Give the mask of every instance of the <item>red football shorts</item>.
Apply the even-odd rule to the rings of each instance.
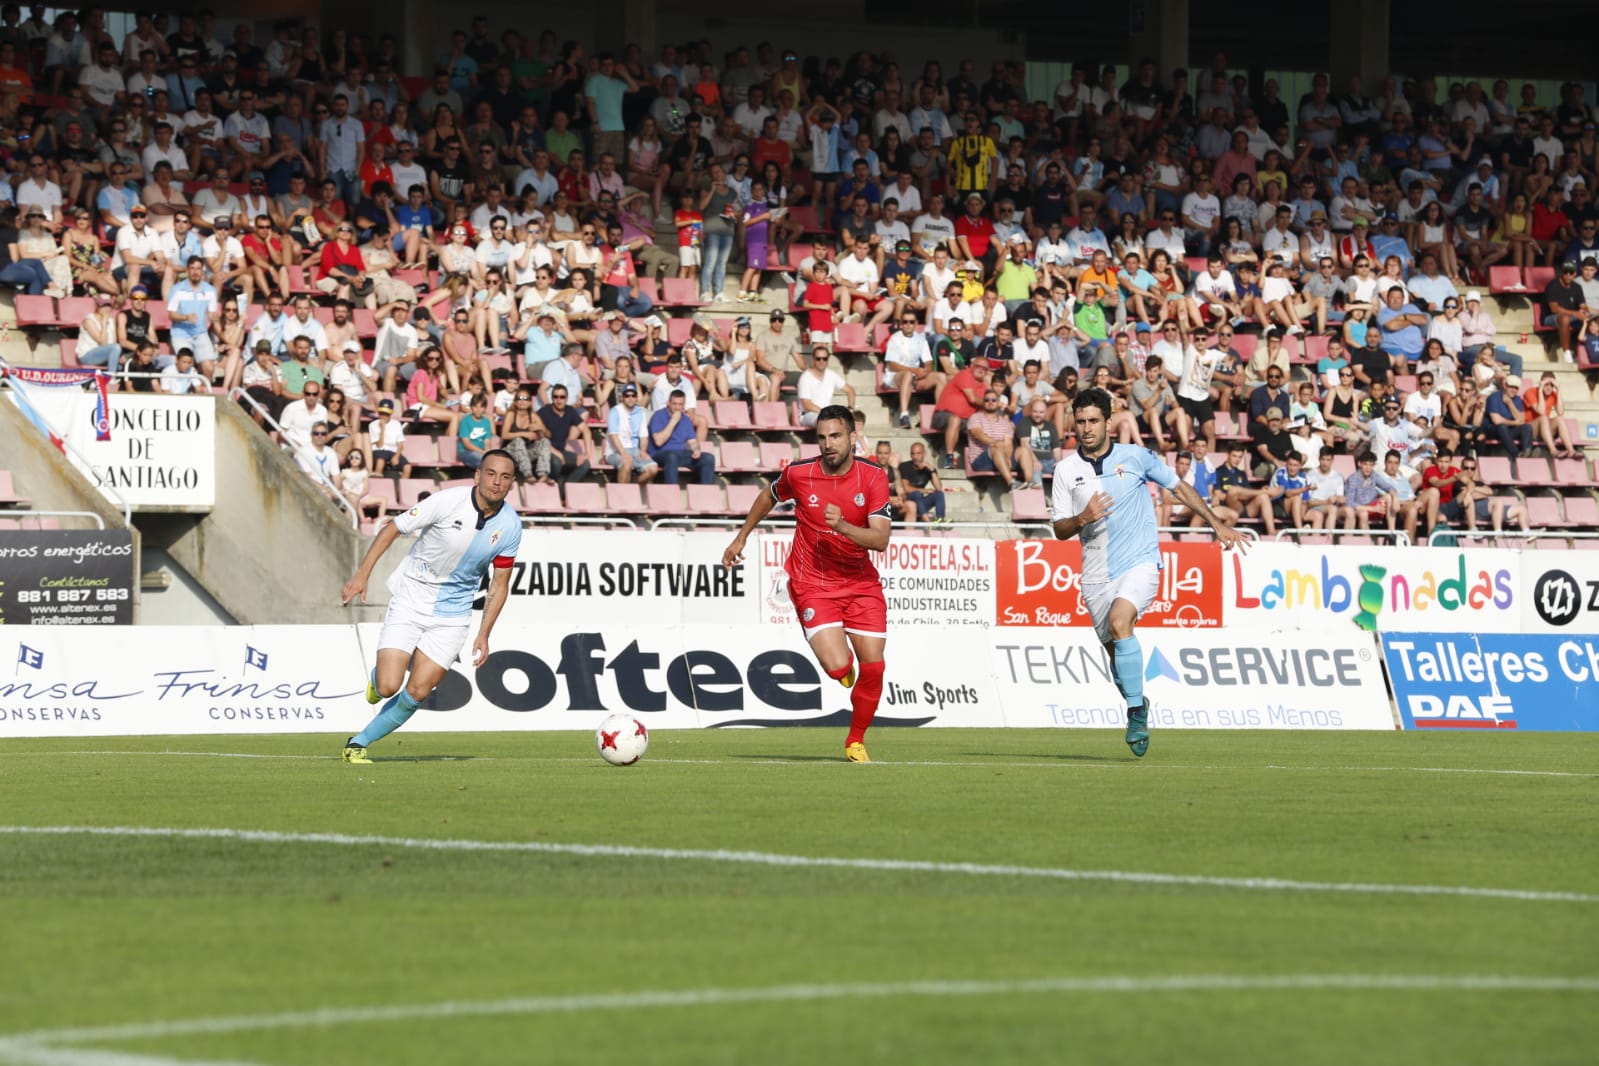
[[[886,604],[881,585],[876,581],[851,581],[831,583],[826,587],[801,586],[790,580],[789,595],[807,640],[823,629],[840,626],[848,633],[881,637],[886,636]]]

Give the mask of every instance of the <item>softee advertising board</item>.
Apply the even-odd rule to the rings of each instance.
[[[1543,731],[1599,731],[1599,636],[1416,633],[1384,635],[1383,645],[1398,707],[1406,729],[1509,729]]]

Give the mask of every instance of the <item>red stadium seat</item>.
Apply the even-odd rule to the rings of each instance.
[[[1566,528],[1575,524],[1562,514],[1559,505],[1561,500],[1552,496],[1531,496],[1525,500],[1527,509],[1529,526],[1534,529],[1553,529]]]
[[[1599,529],[1599,500],[1589,495],[1563,497],[1563,501],[1566,519],[1570,525],[1587,529]]]
[[[408,434],[403,439],[401,455],[411,466],[427,467],[440,466],[438,445],[434,438],[419,434]]]
[[[727,500],[724,514],[740,516],[746,515],[761,492],[766,491],[761,485],[727,485],[726,495]],[[691,486],[690,493],[697,487],[702,488],[716,488],[716,486]]]
[[[1489,293],[1497,294],[1516,291],[1521,284],[1521,268],[1513,266],[1496,266],[1489,267]]]
[[[43,295],[19,294],[14,299],[17,325],[22,328],[38,328],[54,326],[58,321],[54,298]]]
[[[699,307],[701,303],[698,295],[697,280],[690,278],[665,278],[661,284],[661,305],[665,307]]]
[[[1018,522],[1027,521],[1048,521],[1049,515],[1044,490],[1040,489],[1024,488],[1011,493],[1013,520]]]
[[[786,467],[793,459],[794,452],[792,446],[786,441],[761,441],[759,448],[759,467],[762,471],[771,472],[778,471]]]
[[[728,400],[724,401],[715,401],[713,409],[713,421],[716,428],[724,430],[748,430],[754,428],[749,405],[741,400]]]
[[[429,478],[406,478],[399,481],[397,496],[400,510],[406,510],[416,505],[424,492],[431,493],[436,487],[434,482]]]

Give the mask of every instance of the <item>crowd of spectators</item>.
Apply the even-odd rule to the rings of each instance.
[[[404,425],[433,422],[466,467],[496,440],[510,446],[524,480],[584,479],[601,459],[617,480],[713,478],[707,401],[796,399],[797,425],[851,388],[834,368],[843,326],[861,325],[882,352],[882,384],[909,429],[924,398],[939,456],[895,460],[897,499],[919,517],[944,513],[938,470],[961,466],[1014,486],[1039,485],[1072,435],[1070,401],[1079,383],[1112,389],[1116,438],[1204,459],[1241,434],[1250,484],[1316,475],[1324,454],[1397,455],[1408,478],[1445,450],[1574,453],[1557,388],[1522,385],[1520,356],[1499,346],[1479,292],[1496,264],[1519,270],[1513,289],[1530,290],[1537,266],[1559,267],[1544,294],[1562,354],[1599,344],[1599,172],[1594,116],[1575,83],[1547,102],[1530,87],[1387,80],[1369,96],[1357,78],[1338,95],[1320,74],[1298,102],[1230,72],[1224,55],[1196,71],[1081,65],[1045,99],[1029,99],[1021,63],[926,65],[913,76],[885,54],[821,60],[764,41],[718,54],[706,40],[591,55],[583,44],[472,18],[427,69],[406,69],[393,34],[321,33],[286,19],[260,44],[246,22],[220,41],[212,14],[139,13],[133,32],[113,40],[99,8],[28,18],[8,3],[0,24],[0,279],[32,294],[96,298],[81,326],[78,360],[131,373],[130,388],[176,393],[238,386],[319,464],[361,464],[356,481],[398,469]],[[1373,510],[1306,491],[1291,509],[1229,499],[1242,518],[1364,523]],[[776,311],[674,333],[668,313],[691,304],[761,304],[780,278],[790,295]],[[1425,527],[1446,510],[1419,497],[1409,513]],[[690,284],[685,302],[662,301],[666,280]]]

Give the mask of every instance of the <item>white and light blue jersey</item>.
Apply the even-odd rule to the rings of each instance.
[[[1144,564],[1160,565],[1159,539],[1149,483],[1173,490],[1180,479],[1152,452],[1142,447],[1117,443],[1097,462],[1084,457],[1080,450],[1068,453],[1055,467],[1052,500],[1053,520],[1058,522],[1083,512],[1094,495],[1102,491],[1112,497],[1111,514],[1083,527],[1079,534],[1083,553],[1082,582],[1090,585],[1116,579],[1133,567]]]
[[[442,618],[468,617],[483,574],[491,567],[509,567],[514,561],[521,538],[521,519],[508,503],[495,514],[486,516],[476,508],[473,485],[442,489],[392,520],[397,530],[404,535],[421,534],[388,582],[392,603],[419,613]]]

